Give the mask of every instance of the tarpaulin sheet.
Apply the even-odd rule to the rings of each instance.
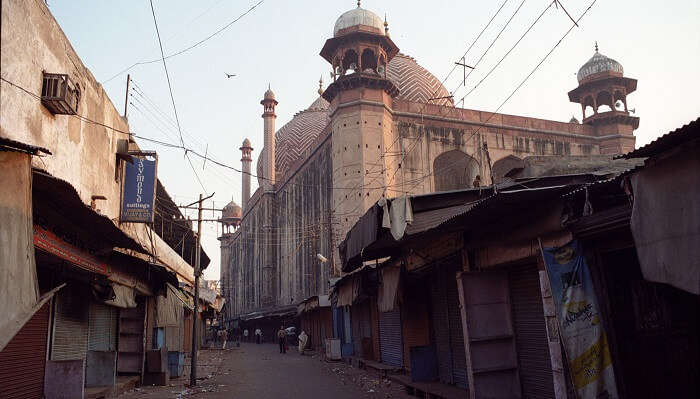
[[[697,149],[690,148],[671,158],[664,159],[642,169],[631,177],[634,195],[634,202],[631,219],[631,228],[642,273],[645,279],[654,282],[665,283],[700,296],[700,156]]]
[[[401,266],[392,266],[381,269],[381,284],[378,291],[378,301],[377,303],[379,312],[386,312],[393,311],[397,303],[398,298],[400,298],[399,291],[401,270]]]
[[[114,299],[103,302],[108,305],[123,308],[136,308],[137,304],[135,298],[135,293],[134,288],[115,283],[112,286],[115,295]]]
[[[602,397],[613,399],[618,398],[615,377],[609,348],[594,290],[590,272],[581,247],[575,240],[567,245],[557,248],[546,248],[542,251],[551,286],[552,296],[556,307],[556,311],[573,385],[581,399],[594,399]]]
[[[360,286],[361,282],[361,275],[356,275],[351,278],[347,280],[340,286],[338,295],[337,306],[351,306],[355,300],[359,295]]]
[[[165,297],[160,295],[156,297],[156,314],[155,323],[157,327],[175,326],[183,323],[183,302],[169,289]]]
[[[18,152],[1,151],[0,157],[0,300],[0,351],[8,343],[37,309],[35,309],[39,295],[33,244],[31,156],[27,154]]]

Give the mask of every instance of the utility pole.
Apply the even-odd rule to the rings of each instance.
[[[201,257],[201,241],[203,201],[213,197],[214,193],[203,199],[202,194],[199,195],[199,200],[194,203],[198,203],[197,234],[197,244],[195,260],[194,273],[195,280],[194,283],[194,311],[193,318],[192,341],[191,363],[190,380],[190,386],[192,387],[196,386],[197,372],[198,333],[199,297],[199,283],[201,275],[201,269],[200,265]],[[187,208],[194,204],[193,203],[183,208]]]
[[[124,118],[127,118],[128,114],[129,95],[130,89],[130,74],[128,74],[127,77],[126,92],[124,110]]]

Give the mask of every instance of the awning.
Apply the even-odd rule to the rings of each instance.
[[[32,175],[32,187],[34,202],[34,214],[43,217],[54,218],[63,218],[66,212],[70,212],[70,224],[62,223],[62,226],[69,228],[79,235],[82,241],[91,248],[102,249],[111,249],[115,247],[126,248],[144,253],[148,251],[126,234],[111,220],[106,216],[102,215],[85,205],[77,192],[70,183],[52,176],[45,172],[34,169]],[[42,220],[35,220],[36,224],[41,224]]]
[[[318,296],[312,296],[306,299],[297,305],[297,316],[305,312],[308,312],[318,308],[327,307],[331,306],[330,300],[328,295],[322,295]]]
[[[351,271],[362,265],[366,261],[382,257],[399,255],[404,244],[408,242],[414,242],[430,234],[438,232],[449,232],[479,228],[490,228],[497,227],[496,222],[515,215],[527,214],[533,208],[533,204],[539,204],[556,198],[578,186],[578,184],[566,184],[544,187],[522,188],[518,189],[522,184],[511,186],[487,197],[456,205],[454,203],[440,208],[427,208],[423,206],[414,206],[413,223],[407,228],[403,237],[399,240],[395,240],[387,230],[382,228],[379,221],[376,226],[377,231],[375,241],[368,243],[360,239],[355,239],[354,234],[364,234],[359,230],[351,229],[346,238],[347,241],[354,240],[362,242],[364,246],[353,255],[349,252],[344,253],[347,258],[343,258],[343,271]],[[439,194],[434,194],[432,200],[439,203]],[[417,212],[416,209],[425,209]],[[413,201],[418,200],[414,196]]]
[[[296,315],[297,309],[297,305],[291,305],[287,306],[279,307],[271,309],[252,312],[238,316],[242,321],[248,321],[257,319],[268,318],[285,317],[292,316]]]
[[[119,284],[115,283],[111,285],[115,295],[115,298],[111,300],[105,301],[105,304],[112,306],[123,308],[136,308],[137,304],[135,298],[135,293],[134,288],[129,287]]]

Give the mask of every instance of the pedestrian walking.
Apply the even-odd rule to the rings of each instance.
[[[221,330],[222,348],[222,350],[225,350],[226,348],[228,333],[226,328],[225,328]]]
[[[261,332],[260,328],[256,328],[255,333],[256,344],[260,344],[262,340],[262,330]]]
[[[279,349],[281,354],[286,354],[286,332],[283,325],[282,325],[278,331],[277,336],[279,344]]]
[[[249,332],[247,328],[246,328],[243,333],[244,338],[244,342],[248,342],[248,340]]]

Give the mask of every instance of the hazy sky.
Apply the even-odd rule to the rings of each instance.
[[[177,108],[187,145],[208,153],[216,159],[240,168],[240,145],[245,137],[252,141],[254,166],[263,144],[262,96],[269,82],[278,99],[278,129],[315,100],[321,74],[328,84],[330,67],[318,54],[340,14],[356,6],[354,0],[265,0],[256,9],[218,35],[190,51],[167,60]],[[700,0],[651,1],[597,0],[588,14],[500,112],[565,121],[574,116],[580,119],[580,106],[568,102],[567,92],[578,85],[574,74],[593,54],[596,39],[601,53],[622,63],[626,76],[638,79],[638,90],[628,97],[628,104],[642,120],[636,134],[638,147],[700,116]],[[87,67],[101,83],[136,62],[160,57],[149,0],[48,0],[49,7]],[[391,36],[400,49],[442,80],[503,1],[409,0],[363,0],[362,6],[388,18]],[[572,25],[562,10],[551,7],[531,31],[494,73],[466,98],[465,107],[493,112]],[[166,55],[200,41],[236,18],[260,0],[153,0]],[[173,115],[163,64],[159,62],[131,68],[132,79],[149,101],[136,94],[128,117],[134,133],[174,143],[178,141],[176,128],[159,121]],[[518,39],[551,0],[508,0],[502,12],[467,55],[467,63],[475,63],[521,3],[522,8],[467,81],[470,90]],[[141,141],[141,148],[159,151],[159,177],[177,203],[192,202],[202,190],[182,152]],[[240,205],[240,174],[208,163],[192,158],[208,193],[215,192],[215,207],[221,207],[233,198]],[[203,236],[204,247],[212,261],[204,277],[219,279],[219,257],[218,226],[207,222]],[[126,72],[103,85],[118,109],[123,110]],[[593,0],[561,0],[576,19]],[[449,78],[445,87],[452,92],[461,80],[461,71]],[[453,94],[459,99],[468,91],[463,86]],[[227,79],[224,72],[238,75]]]

